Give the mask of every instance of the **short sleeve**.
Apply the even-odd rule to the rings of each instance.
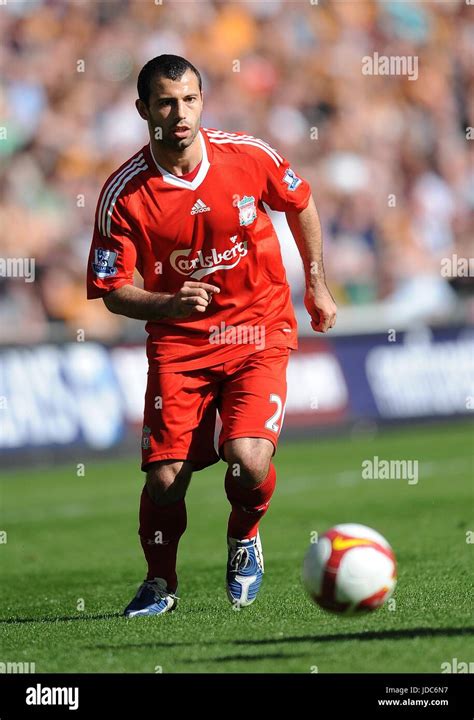
[[[137,257],[136,247],[132,237],[132,231],[128,221],[126,211],[119,198],[108,211],[104,206],[104,198],[100,197],[97,207],[92,241],[87,268],[87,295],[88,299],[100,298],[126,284],[133,284],[133,280]]]
[[[288,161],[267,145],[267,150],[258,153],[259,163],[262,170],[262,180],[263,186],[262,199],[271,209],[284,212],[293,211],[303,211],[307,206],[311,196],[311,188],[308,182],[291,167]]]

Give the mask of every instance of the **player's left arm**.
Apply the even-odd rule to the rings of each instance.
[[[335,325],[336,321],[337,308],[333,298],[326,284],[323,261],[323,247],[321,226],[317,210],[312,195],[305,209],[301,210],[287,210],[285,215],[302,259],[305,273],[306,288],[304,300],[305,306],[311,318],[311,326],[315,331],[324,333]]]
[[[303,261],[306,285],[306,289],[304,301],[311,318],[311,327],[318,332],[325,332],[335,325],[337,308],[325,280],[323,261],[321,226],[309,183],[293,171],[286,159],[279,155],[276,150],[265,144],[263,153],[260,149],[253,152],[258,152],[259,164],[263,171],[262,181],[263,185],[262,199],[274,210],[285,212],[288,223]]]

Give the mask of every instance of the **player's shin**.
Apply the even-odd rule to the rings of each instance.
[[[147,581],[158,577],[166,579],[168,590],[174,592],[177,586],[176,563],[178,543],[186,528],[187,522],[185,499],[166,505],[158,505],[151,499],[145,486],[142,492],[140,503],[140,521],[139,534],[143,550],[148,566]]]
[[[257,533],[259,522],[268,509],[269,503],[274,491],[276,483],[276,473],[274,465],[270,463],[270,467],[266,477],[260,484],[252,488],[245,487],[238,482],[238,478],[234,477],[231,470],[227,471],[225,479],[225,488],[228,499],[232,507],[228,523],[228,537],[243,539],[254,537]]]

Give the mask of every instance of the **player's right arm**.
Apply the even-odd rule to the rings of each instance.
[[[196,312],[204,313],[212,299],[212,294],[220,292],[219,288],[207,283],[186,281],[177,293],[152,292],[135,287],[133,281],[134,272],[137,261],[137,247],[136,236],[123,197],[113,197],[113,191],[109,190],[110,183],[106,183],[99,199],[96,212],[94,231],[87,271],[87,295],[89,299],[102,298],[107,308],[113,313],[140,320],[155,321],[165,318],[185,318]]]
[[[220,292],[219,288],[206,283],[186,281],[178,292],[174,294],[162,293],[155,293],[143,290],[132,285],[125,285],[108,293],[103,299],[107,308],[113,313],[136,319],[151,321],[166,317],[179,319],[188,317],[195,312],[204,313],[211,301],[213,293]]]

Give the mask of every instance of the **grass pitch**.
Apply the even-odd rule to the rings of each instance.
[[[27,470],[3,473],[1,529],[7,532],[7,543],[0,545],[2,596],[0,615],[3,662],[34,662],[36,672],[232,673],[441,672],[443,662],[472,662],[472,570],[474,547],[472,425],[459,424],[389,431],[373,437],[359,436],[281,444],[276,457],[277,489],[261,528],[266,574],[256,603],[236,612],[226,599],[224,587],[228,506],[223,490],[224,462],[195,474],[187,497],[188,528],[180,544],[178,564],[180,603],[176,612],[157,618],[124,619],[120,615],[144,577],[144,564],[137,534],[138,499],[144,481],[137,460],[85,463],[85,477],[77,477],[76,463],[51,470]],[[391,542],[398,560],[399,578],[392,605],[355,619],[325,614],[307,598],[300,582],[301,563],[313,531],[321,532],[341,522],[357,522],[376,528]],[[362,462],[375,456],[381,459],[418,459],[419,479],[417,485],[404,480],[362,479]]]

